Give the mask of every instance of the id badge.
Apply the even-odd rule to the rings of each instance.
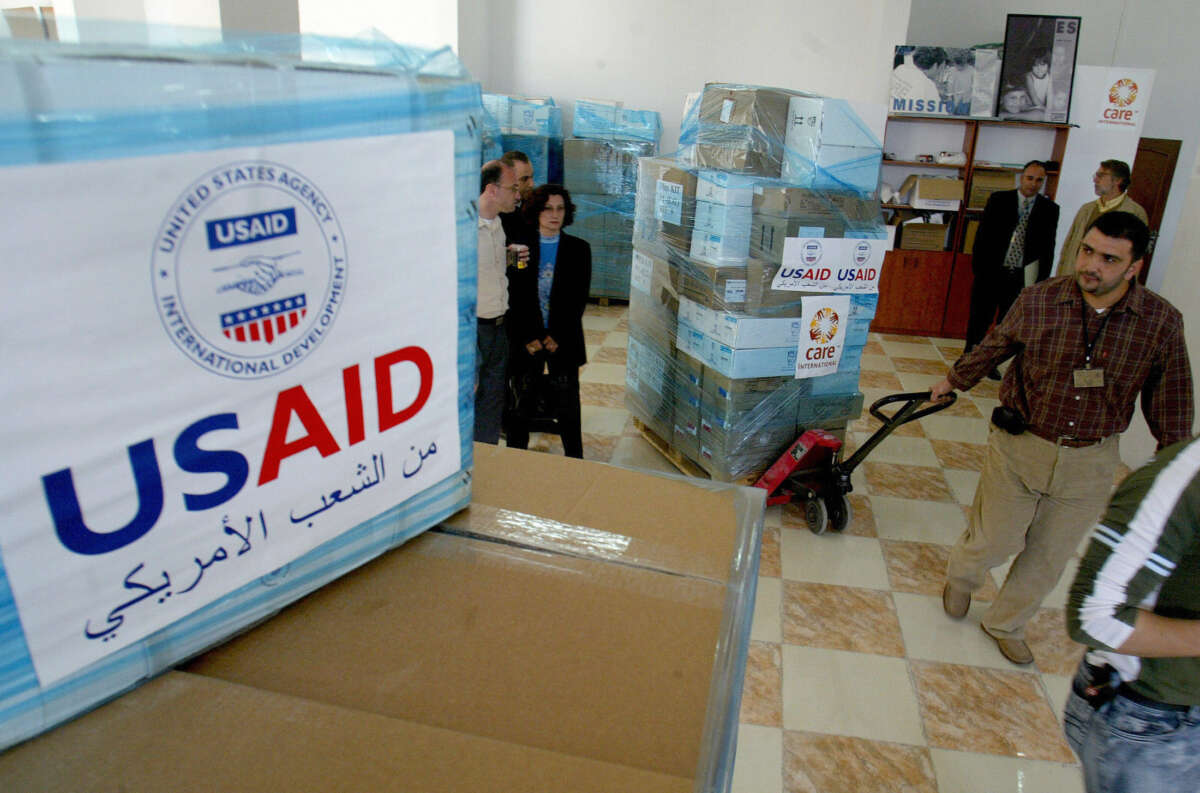
[[[1073,375],[1075,387],[1084,388],[1104,387],[1104,370],[1099,368],[1084,368],[1074,370]]]

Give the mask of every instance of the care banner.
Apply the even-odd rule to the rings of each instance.
[[[795,377],[799,379],[831,374],[837,370],[845,343],[846,329],[849,322],[850,303],[851,299],[849,295],[806,295],[802,301],[802,329],[798,349]]]
[[[461,468],[458,414],[455,219],[453,134],[441,131],[172,155],[0,169],[6,234],[3,269],[12,297],[0,323],[0,353],[4,366],[0,500],[0,550],[38,677],[43,687],[162,628],[445,479]]]
[[[772,281],[772,289],[794,291],[848,293],[878,293],[879,279],[885,252],[891,247],[887,239],[871,239],[800,237],[787,237],[784,242],[782,265]]]
[[[1122,67],[1078,66],[1075,71],[1070,116],[1071,123],[1079,126],[1070,130],[1055,199],[1062,207],[1056,242],[1056,259],[1069,232],[1072,220],[1081,206],[1096,199],[1092,178],[1102,160],[1117,159],[1133,166],[1153,89],[1155,70]]]

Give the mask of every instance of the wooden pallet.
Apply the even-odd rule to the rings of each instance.
[[[713,475],[693,461],[679,450],[664,439],[637,417],[632,417],[635,426],[646,441],[652,446],[683,474],[692,477],[749,486],[756,482],[760,474],[753,474],[734,479],[730,479]]]
[[[598,297],[591,297],[588,299],[602,307],[607,307],[611,305],[628,305],[630,301],[626,298],[609,297],[602,296]]]

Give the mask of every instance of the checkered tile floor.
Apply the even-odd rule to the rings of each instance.
[[[768,510],[749,661],[745,680],[733,790],[748,793],[978,793],[1002,791],[1082,792],[1081,777],[1058,720],[1081,649],[1065,636],[1063,607],[1076,559],[1028,629],[1028,638],[1037,660],[1032,667],[1015,667],[1003,658],[978,626],[979,615],[996,591],[993,585],[978,594],[966,619],[954,623],[942,613],[940,595],[949,547],[963,530],[984,457],[988,416],[997,402],[998,384],[985,380],[947,410],[898,429],[854,472],[853,523],[843,535],[812,535],[795,509],[774,507]],[[590,305],[584,319],[590,361],[581,375],[585,458],[674,474],[674,467],[639,436],[623,403],[627,336],[627,307]],[[961,341],[872,334],[863,359],[860,385],[868,404],[886,394],[929,389],[961,352]],[[847,444],[850,449],[867,439],[877,423],[868,416],[852,425]],[[562,454],[556,437],[534,435],[530,448]],[[1006,567],[993,571],[996,583],[1002,582]]]

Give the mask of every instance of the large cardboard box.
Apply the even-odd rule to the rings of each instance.
[[[695,173],[679,166],[674,160],[658,158],[642,158],[639,163],[638,190],[638,213],[645,212],[653,217],[664,240],[680,252],[690,250],[697,189],[697,178]]]
[[[956,211],[960,207],[964,192],[964,183],[962,179],[953,178],[920,176],[914,174],[907,177],[900,187],[897,194],[908,197],[908,202],[916,209],[935,211]]]
[[[976,170],[972,177],[968,206],[972,208],[984,208],[991,194],[998,191],[1015,189],[1016,179],[1013,172]]]
[[[909,250],[919,250],[940,251],[945,250],[949,224],[943,224],[910,222],[902,225],[900,235],[900,249]]]
[[[780,175],[784,153],[788,107],[792,93],[776,89],[710,84],[705,87],[698,110],[699,131],[697,136],[696,161],[699,166],[776,178]]]
[[[431,793],[484,790],[686,793],[722,790],[731,765],[762,531],[763,491],[654,477],[609,466],[477,444],[472,505],[437,531],[427,533],[299,602],[247,634],[69,724],[0,755],[0,789],[15,791],[238,791],[397,791]]]

